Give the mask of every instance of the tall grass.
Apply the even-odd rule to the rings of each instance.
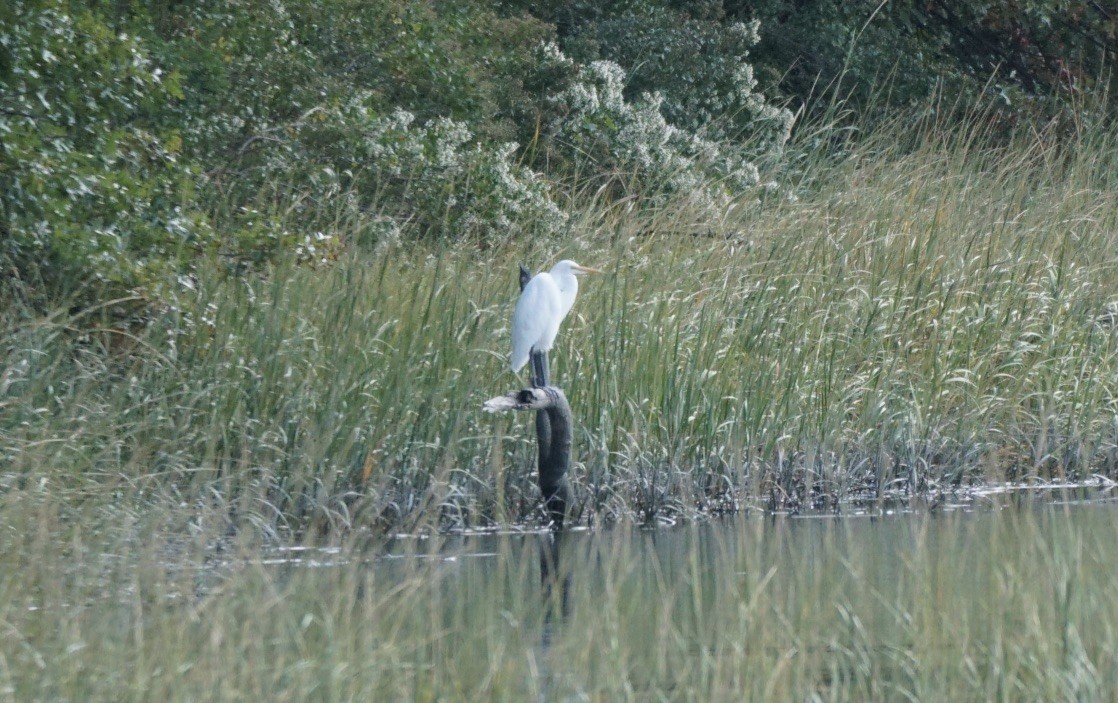
[[[697,215],[684,204],[656,210],[580,197],[568,236],[484,248],[431,242],[362,251],[320,270],[280,266],[264,275],[240,277],[205,270],[158,321],[142,332],[79,325],[64,314],[10,325],[0,345],[0,485],[9,491],[56,491],[74,511],[90,496],[141,513],[149,505],[189,507],[167,519],[255,527],[264,532],[362,527],[394,531],[541,520],[534,483],[531,419],[483,415],[480,402],[523,383],[507,371],[508,322],[516,294],[516,265],[523,260],[538,270],[567,257],[609,271],[585,283],[552,357],[554,382],[567,390],[577,422],[572,480],[581,523],[667,520],[754,504],[823,506],[850,498],[933,492],[989,481],[1116,476],[1116,332],[1117,167],[1113,134],[1028,131],[996,141],[980,121],[958,131],[896,127],[834,152],[794,145],[788,161],[799,165],[780,188],[747,195],[716,222]]]

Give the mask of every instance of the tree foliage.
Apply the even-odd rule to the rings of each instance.
[[[51,295],[81,285],[93,296],[149,290],[205,253],[219,253],[244,266],[288,252],[309,260],[327,258],[348,240],[373,243],[402,236],[503,238],[524,230],[562,230],[559,190],[575,178],[609,182],[605,192],[639,200],[684,193],[714,211],[758,183],[758,157],[778,155],[793,122],[778,101],[826,105],[828,85],[859,111],[919,105],[944,87],[965,100],[992,92],[1014,119],[1054,110],[1089,93],[1107,95],[1118,30],[1118,13],[1105,4],[1067,0],[995,0],[978,4],[898,0],[886,3],[844,3],[837,0],[626,0],[606,4],[582,0],[443,2],[439,0],[12,0],[0,6],[0,254],[8,293]]]
[[[727,16],[738,20],[757,19],[765,29],[753,55],[770,86],[779,83],[784,91],[805,101],[821,92],[820,87],[838,84],[856,107],[864,108],[872,102],[884,110],[922,103],[937,89],[974,103],[984,91],[1000,98],[1005,112],[1024,117],[1037,110],[1050,114],[1088,93],[1113,100],[1111,67],[1118,56],[1118,9],[1113,4],[1072,0],[995,0],[979,3],[915,0],[893,0],[883,3],[845,3],[834,0],[724,0]],[[889,97],[874,96],[887,77]]]
[[[559,83],[548,97],[549,108],[544,133],[548,161],[574,169],[587,159],[595,165],[595,171],[619,196],[659,198],[664,195],[683,201],[714,218],[724,211],[734,197],[758,185],[759,171],[744,147],[734,141],[705,138],[697,131],[674,126],[664,115],[664,97],[659,93],[643,93],[631,99],[626,97],[627,75],[617,63],[601,60],[580,67],[553,45],[546,45],[541,52],[540,69],[549,74],[568,74],[568,79]],[[781,146],[793,121],[790,112],[769,108],[783,120],[773,119],[776,135],[768,135],[769,140]]]
[[[75,10],[60,0],[15,0],[0,34],[4,57],[0,70],[0,198],[5,278],[29,287],[69,285],[76,279],[98,287],[133,286],[156,278],[204,241],[207,231],[192,202],[194,170],[189,159],[183,159],[181,133],[160,124],[158,114],[183,95],[178,75],[157,65],[136,35],[116,31],[92,10]]]

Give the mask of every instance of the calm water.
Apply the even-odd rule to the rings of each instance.
[[[302,572],[302,588],[315,580],[308,567],[349,564],[381,588],[418,577],[427,585],[417,593],[425,614],[402,613],[400,628],[439,631],[439,645],[420,650],[414,665],[430,667],[432,690],[444,692],[451,681],[513,680],[539,700],[690,699],[796,697],[809,690],[839,697],[973,696],[994,678],[1006,686],[1033,686],[1037,664],[1061,654],[1053,675],[1079,693],[1111,685],[1118,614],[1111,580],[1118,561],[1109,553],[1118,536],[1118,499],[1108,487],[1066,487],[1040,491],[1001,487],[961,500],[907,510],[847,510],[840,514],[753,514],[668,529],[615,529],[549,534],[475,534],[425,539],[400,536],[375,554],[278,550],[274,568]]]
[[[551,534],[477,534],[395,539],[370,545],[351,538],[339,547],[272,547],[170,543],[158,530],[98,532],[91,524],[40,520],[30,511],[27,526],[0,542],[0,617],[9,645],[0,645],[0,700],[339,700],[506,701],[1111,700],[1118,687],[1118,502],[1109,486],[1026,491],[1008,487],[910,509],[844,509],[842,515],[751,514],[651,531],[627,527]]]

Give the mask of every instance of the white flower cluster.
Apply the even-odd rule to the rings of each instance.
[[[553,231],[565,223],[565,215],[550,198],[548,186],[539,175],[514,163],[516,143],[493,146],[473,143],[473,135],[463,123],[442,117],[417,127],[413,114],[397,109],[392,115],[370,119],[363,140],[364,163],[360,167],[371,175],[377,191],[396,195],[395,202],[406,204],[410,211],[396,213],[407,220],[438,217],[438,221],[419,222],[420,226],[448,228],[457,236],[503,237],[524,224]]]
[[[695,205],[721,212],[736,197],[755,186],[759,180],[758,169],[738,146],[730,142],[713,141],[670,124],[662,114],[663,96],[657,93],[644,95],[633,101],[626,101],[624,94],[626,75],[621,67],[609,61],[596,61],[579,69],[573,82],[551,98],[556,117],[550,127],[550,140],[554,148],[567,152],[569,160],[591,159],[597,171],[607,173],[629,192],[662,196],[685,197]],[[555,45],[549,44],[541,52],[541,61],[554,63],[552,67],[571,69],[572,64]]]
[[[464,148],[472,138],[472,134],[464,124],[445,118],[439,118],[421,127],[414,127],[415,115],[398,108],[388,116],[379,118],[373,117],[362,107],[360,111],[366,125],[363,144],[367,164],[382,174],[397,177],[407,175],[418,167],[452,171],[464,165]]]
[[[672,125],[720,141],[746,141],[769,148],[782,146],[789,136],[793,120],[792,112],[770,104],[756,90],[757,84],[749,58],[749,51],[760,39],[760,22],[721,24],[660,9],[647,12],[625,11],[595,24],[592,39],[602,47],[601,56],[629,69],[627,92],[631,95],[658,90],[664,95],[659,111]]]
[[[336,234],[332,233],[327,234],[321,231],[317,231],[304,234],[299,242],[295,245],[294,252],[298,262],[315,265],[328,263],[336,258],[337,250],[340,245]]]

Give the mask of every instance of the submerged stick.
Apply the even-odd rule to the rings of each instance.
[[[515,391],[486,401],[483,405],[483,410],[490,412],[514,410],[537,410],[538,468],[538,481],[544,501],[544,506],[555,528],[562,529],[570,497],[570,493],[566,475],[569,467],[573,419],[569,404],[562,390],[552,385]]]

